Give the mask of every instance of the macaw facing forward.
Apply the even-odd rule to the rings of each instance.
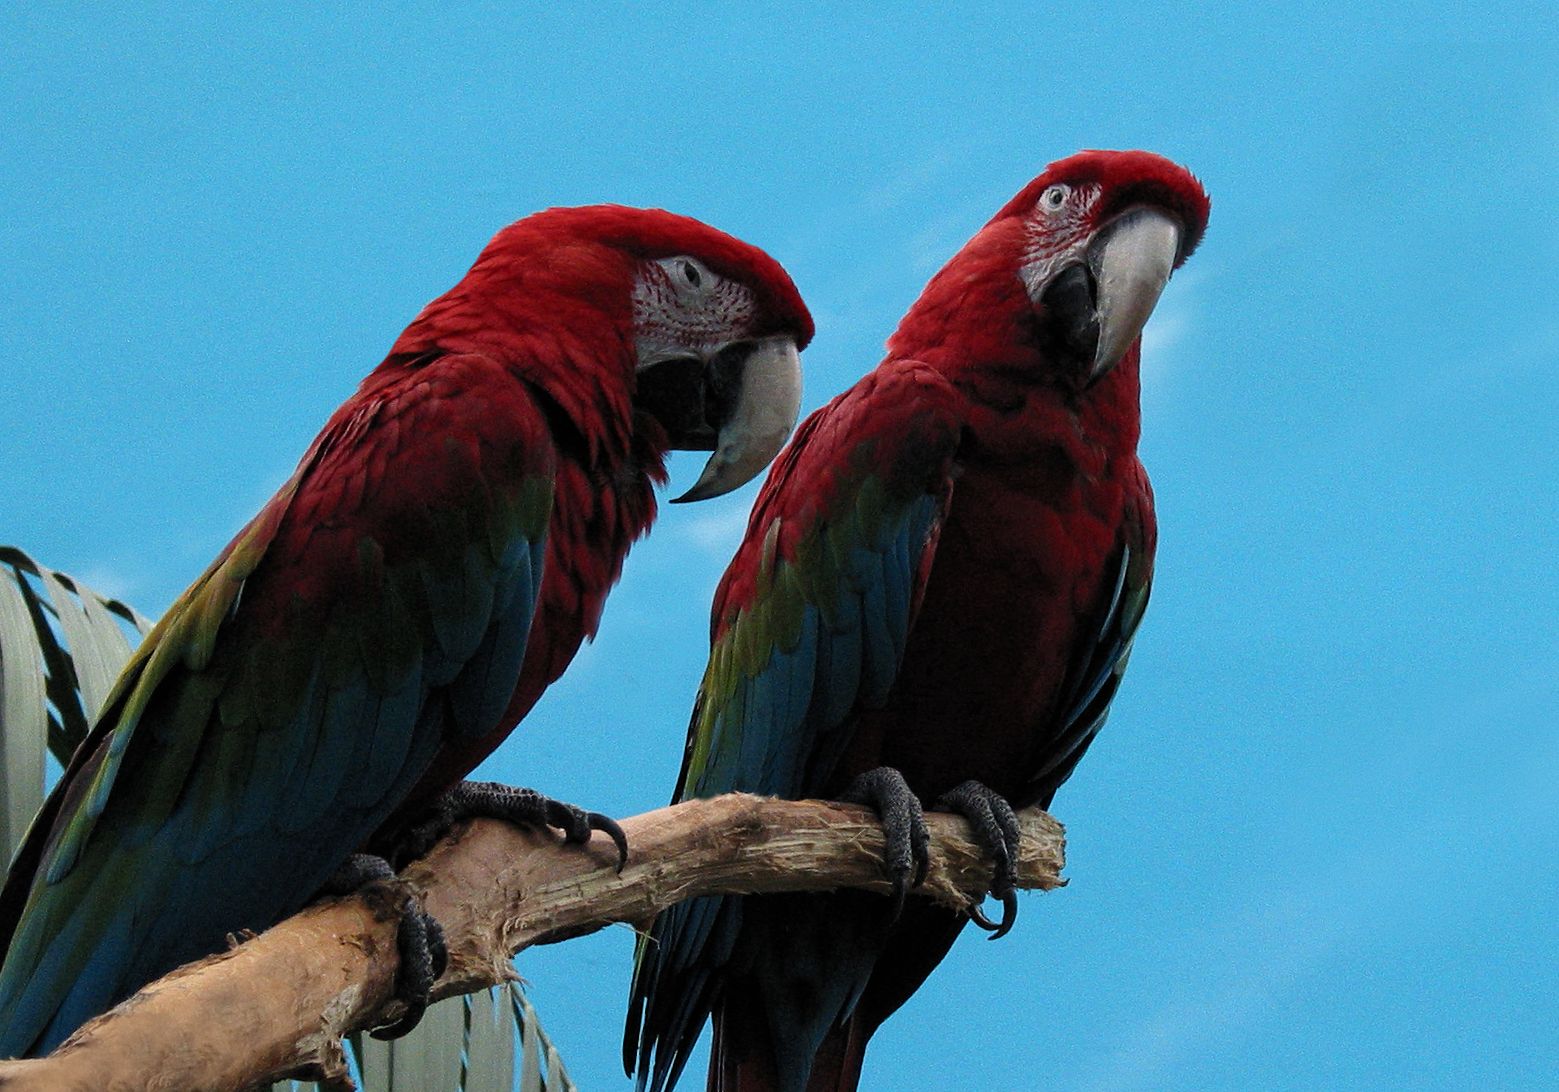
[[[1048,805],[1104,722],[1148,598],[1156,536],[1151,491],[1138,457],[1140,333],[1172,271],[1200,241],[1210,205],[1198,182],[1179,166],[1148,152],[1093,152],[1058,161],[1021,191],[932,280],[889,341],[886,361],[802,425],[771,471],[713,607],[712,652],[695,708],[677,799],[740,791],[870,802],[884,818],[897,898],[855,892],[695,899],[662,914],[639,949],[624,1051],[625,1067],[657,1092],[675,1083],[707,1015],[716,1024],[709,1087],[723,1091],[837,1092],[856,1088],[867,1039],[931,972],[970,917],[1000,936],[1014,920],[1015,806]],[[925,870],[924,800],[965,813],[998,862],[992,890],[1005,904],[1000,925],[902,895]]]
[[[690,498],[713,496],[742,484],[764,467],[795,424],[800,386],[798,351],[811,337],[812,323],[790,279],[769,255],[696,221],[661,211],[598,206],[544,211],[501,230],[458,286],[426,307],[319,435],[290,479],[163,618],[130,661],[96,724],[34,822],[0,893],[0,1057],[48,1052],[77,1026],[176,965],[221,949],[227,934],[266,927],[304,906],[380,828],[427,808],[501,741],[596,629],[603,603],[632,543],[650,527],[669,448],[714,450]],[[563,826],[573,841],[616,824],[522,791],[518,815]]]

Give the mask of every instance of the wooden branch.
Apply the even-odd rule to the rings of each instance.
[[[858,888],[886,892],[881,828],[862,808],[811,801],[791,802],[735,794],[663,808],[623,821],[632,852],[623,873],[614,872],[615,850],[601,834],[587,847],[563,847],[556,835],[482,820],[457,831],[403,874],[447,932],[451,963],[435,992],[437,998],[468,992],[515,978],[509,956],[528,945],[559,941],[623,921],[644,927],[661,910],[694,895]],[[45,1059],[0,1062],[0,1091],[64,1090],[240,1089],[292,1074],[348,1085],[340,1039],[347,1033],[384,1022],[396,967],[394,888],[380,888],[315,906],[226,952],[176,970],[85,1026]],[[985,888],[992,871],[960,818],[929,812],[932,868],[919,894],[959,907]],[[1064,831],[1050,816],[1034,808],[1024,813],[1019,887],[1050,889],[1062,884]]]

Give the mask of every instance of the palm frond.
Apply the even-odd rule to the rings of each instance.
[[[143,636],[153,623],[128,605],[96,592],[66,575],[44,567],[15,547],[0,546],[0,763],[4,766],[0,779],[0,845],[9,857],[43,799],[46,749],[63,765],[86,734],[98,706],[103,702],[132,648],[130,635]]]
[[[458,1089],[462,1092],[578,1092],[530,1002],[516,983],[449,999],[429,1007],[421,1023],[409,1036],[389,1043],[366,1037],[353,1037],[348,1051],[362,1086],[368,1092],[418,1092],[425,1089]],[[294,1083],[276,1086],[275,1092],[305,1092],[314,1086]]]

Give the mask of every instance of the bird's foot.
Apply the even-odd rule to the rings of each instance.
[[[921,803],[898,770],[888,767],[878,767],[862,774],[853,781],[840,798],[842,802],[866,805],[874,810],[882,823],[887,843],[886,858],[892,881],[892,917],[895,921],[900,915],[908,889],[923,883],[929,867],[929,838]]]
[[[519,825],[551,827],[561,830],[567,844],[587,843],[595,830],[610,836],[618,852],[617,869],[620,873],[628,857],[627,838],[620,825],[610,817],[547,797],[531,789],[514,787],[498,783],[464,781],[435,800],[419,819],[397,837],[392,857],[401,866],[424,855],[458,823],[471,818],[489,818]]]
[[[432,987],[447,966],[448,956],[442,928],[434,918],[423,911],[414,895],[406,892],[396,894],[401,900],[397,933],[398,966],[393,997],[404,1004],[406,1010],[399,1020],[369,1032],[373,1037],[384,1040],[402,1037],[416,1027],[429,1003]],[[320,891],[320,895],[328,897],[352,894],[374,884],[387,884],[395,879],[395,872],[384,858],[368,854],[353,854],[337,871]]]
[[[976,902],[967,911],[975,924],[990,933],[990,940],[1000,938],[1010,931],[1017,917],[1016,869],[1019,852],[1020,828],[1015,811],[1007,800],[978,781],[968,780],[943,795],[937,801],[938,807],[962,815],[969,821],[977,839],[995,859],[996,866],[989,893],[1001,901],[1003,909],[1000,924],[990,921]]]

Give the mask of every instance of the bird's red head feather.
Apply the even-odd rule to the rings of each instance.
[[[607,204],[553,208],[527,216],[497,232],[461,283],[426,309],[418,322],[456,317],[468,305],[488,304],[506,310],[542,307],[551,321],[567,315],[573,300],[628,324],[631,318],[631,292],[640,263],[681,255],[696,257],[717,273],[749,288],[759,306],[750,335],[789,334],[802,349],[814,334],[813,322],[794,283],[780,264],[763,250],[692,218],[661,210]]]
[[[1012,198],[931,281],[890,342],[891,352],[944,362],[948,368],[962,371],[994,365],[1076,389],[1089,387],[1134,353],[1140,331],[1172,269],[1182,263],[1200,241],[1208,221],[1209,201],[1199,182],[1185,168],[1149,151],[1085,151],[1053,163]]]
[[[814,334],[814,323],[794,283],[778,261],[761,249],[695,219],[658,209],[639,209],[609,204],[571,209],[553,209],[537,215],[543,223],[566,222],[581,233],[650,261],[685,254],[697,256],[716,273],[747,286],[757,298],[765,327],[754,334],[787,333],[794,337],[797,349],[804,349]]]
[[[1183,231],[1176,266],[1185,260],[1199,244],[1209,219],[1210,201],[1199,181],[1186,169],[1159,154],[1138,150],[1086,150],[1052,163],[992,217],[991,224],[1010,217],[1026,217],[1033,213],[1042,195],[1052,186],[1098,187],[1101,197],[1090,218],[1095,229],[1131,206],[1141,204],[1162,208],[1177,218]]]
[[[690,497],[712,496],[740,485],[770,460],[794,425],[802,387],[798,352],[813,336],[813,323],[796,288],[780,264],[762,250],[696,220],[661,210],[601,205],[545,210],[498,231],[457,286],[427,305],[394,345],[380,372],[420,367],[451,354],[476,354],[498,363],[546,394],[589,440],[591,458],[623,459],[636,443],[638,460],[658,480],[662,456],[672,447],[715,451]]]

